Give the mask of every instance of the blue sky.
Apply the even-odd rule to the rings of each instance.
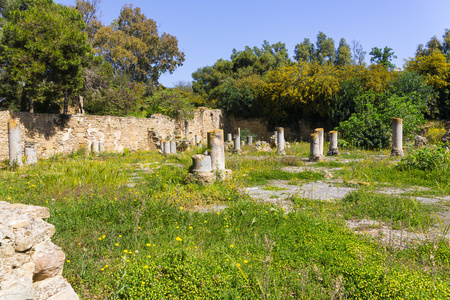
[[[106,26],[118,17],[122,6],[131,3],[135,7],[140,7],[143,13],[157,22],[160,33],[165,32],[178,37],[179,47],[186,53],[186,61],[174,73],[161,76],[160,83],[168,87],[180,81],[192,81],[191,73],[201,67],[214,64],[218,58],[229,59],[233,48],[243,50],[246,45],[261,47],[264,40],[274,43],[281,41],[286,44],[290,58],[294,55],[294,46],[302,42],[305,37],[315,43],[319,30],[334,39],[336,47],[342,37],[350,44],[354,40],[358,40],[367,53],[366,62],[370,60],[369,53],[372,47],[383,48],[387,46],[393,49],[398,58],[394,62],[398,67],[402,67],[405,60],[413,56],[419,43],[426,44],[431,37],[435,35],[441,40],[445,28],[450,28],[450,0],[381,0],[377,1],[351,0],[270,0],[230,0],[226,1],[210,0],[206,1],[202,0],[127,1],[103,0],[100,9],[102,13],[101,20]],[[55,0],[55,2],[72,6],[76,0]]]

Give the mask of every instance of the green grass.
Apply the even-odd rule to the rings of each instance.
[[[6,167],[0,170],[0,200],[50,207],[51,216],[48,222],[56,226],[56,233],[52,239],[67,254],[64,274],[82,299],[350,299],[430,299],[450,298],[449,275],[450,248],[447,241],[428,242],[405,250],[393,249],[356,234],[346,227],[343,217],[378,219],[399,227],[420,228],[433,209],[407,198],[384,196],[365,191],[352,194],[340,202],[327,202],[293,198],[293,211],[286,214],[281,208],[255,202],[238,191],[243,187],[263,184],[276,179],[300,184],[312,180],[323,180],[323,176],[315,172],[287,173],[282,167],[302,164],[299,160],[283,160],[273,156],[249,159],[236,155],[227,158],[227,167],[233,170],[233,180],[205,186],[186,183],[185,179],[192,162],[188,154],[165,157],[153,152],[138,152],[123,154],[105,154],[91,157],[78,153],[40,161],[38,166],[24,167],[15,172]],[[337,176],[345,180],[381,181],[400,186],[411,186],[411,178],[404,178],[404,173],[385,161],[373,163],[369,160],[344,166]],[[197,208],[226,204],[226,210],[199,213]],[[304,144],[292,146],[291,150],[301,154]],[[143,177],[134,186],[130,186],[133,177]],[[437,188],[436,181],[429,180],[429,187]],[[336,167],[340,165],[322,163],[321,166]]]
[[[440,209],[431,205],[427,205],[411,198],[366,192],[360,189],[359,191],[351,192],[345,197],[341,201],[342,206],[341,210],[345,219],[351,219],[353,218],[378,220],[391,225],[393,229],[406,228],[413,228],[425,230],[434,224],[435,220],[432,216]]]

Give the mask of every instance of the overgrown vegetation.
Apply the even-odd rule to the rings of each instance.
[[[435,208],[404,197],[395,197],[372,193],[370,188],[385,181],[394,186],[408,187],[416,184],[411,178],[425,182],[425,186],[448,193],[449,169],[440,170],[440,181],[432,180],[421,170],[395,168],[388,160],[382,163],[371,160],[374,153],[356,150],[349,155],[365,159],[350,164],[322,163],[317,166],[345,167],[335,175],[345,181],[364,180],[369,184],[368,189],[350,194],[341,201],[321,201],[292,197],[292,210],[287,212],[277,206],[255,202],[240,192],[239,188],[270,183],[272,179],[291,181],[300,184],[323,179],[323,174],[310,171],[290,173],[281,170],[287,166],[303,166],[302,162],[294,157],[281,160],[274,156],[231,156],[226,165],[234,171],[232,180],[204,187],[184,182],[192,159],[187,155],[162,157],[155,152],[143,152],[86,156],[81,152],[40,161],[39,165],[22,168],[14,172],[5,166],[0,172],[0,198],[8,201],[47,206],[51,212],[49,222],[55,225],[57,231],[52,240],[67,254],[64,275],[83,299],[101,298],[118,299],[156,298],[283,299],[313,298],[318,299],[341,298],[355,299],[368,298],[446,298],[450,297],[448,255],[450,251],[447,241],[426,242],[403,251],[354,233],[344,225],[343,218],[357,219],[368,218],[389,224],[395,228],[422,230],[432,225]],[[287,152],[300,158],[308,155],[305,151],[307,144],[295,144]]]

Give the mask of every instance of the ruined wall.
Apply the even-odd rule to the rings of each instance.
[[[268,132],[267,122],[261,118],[246,118],[248,119],[241,118],[237,118],[233,116],[226,117],[225,128],[226,133],[234,133],[234,128],[240,128],[241,130],[248,129],[250,130],[250,132],[257,135],[256,140],[262,140],[267,141],[272,133]]]
[[[130,150],[149,150],[155,148],[151,133],[166,139],[181,139],[185,138],[193,142],[195,134],[201,135],[205,140],[207,131],[223,128],[223,118],[221,110],[213,110],[205,108],[196,109],[193,120],[184,121],[180,120],[175,120],[165,116],[157,114],[149,118],[121,117],[78,115],[39,114],[5,111],[0,112],[0,160],[9,159],[8,144],[8,133],[7,124],[10,119],[16,120],[21,131],[23,149],[25,141],[34,142],[39,158],[46,158],[58,153],[68,154],[82,148],[90,149],[92,142],[96,141],[104,143],[106,151],[121,152],[126,148]]]

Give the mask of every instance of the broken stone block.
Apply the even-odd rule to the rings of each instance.
[[[418,148],[426,146],[427,142],[426,138],[424,136],[416,135],[415,138],[415,147]]]

